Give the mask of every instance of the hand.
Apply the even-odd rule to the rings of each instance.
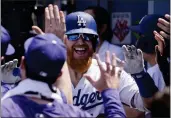
[[[14,69],[18,68],[17,67],[18,60],[17,59],[13,59],[15,60],[8,62],[1,66],[1,72],[2,78],[2,82],[7,83],[13,84],[19,81],[20,79],[19,75],[17,76],[16,74],[15,76]]]
[[[160,22],[157,23],[158,27],[162,29],[164,31],[160,31],[160,33],[159,33],[156,31],[152,32],[154,33],[154,38],[157,40],[158,44],[156,47],[156,48],[160,53],[161,56],[163,56],[163,55],[167,57],[169,57],[170,53],[170,40],[167,39],[170,39],[170,22],[169,22],[170,20],[170,15],[166,14],[165,16],[169,21],[167,21],[161,18],[160,17],[158,21]]]
[[[171,16],[167,14],[166,13],[165,18],[169,21],[164,20],[166,19],[160,18],[158,20],[157,26],[163,30],[164,31],[160,31],[160,35],[165,38],[168,39],[170,39],[170,20]]]
[[[156,31],[152,32],[154,33],[154,37],[157,41],[158,43],[159,44],[155,47],[159,49],[158,50],[160,53],[160,55],[163,55],[163,50],[165,46],[165,42],[163,37]]]
[[[57,5],[54,5],[54,6],[50,4],[49,6],[45,8],[45,33],[52,33],[59,37],[59,38],[63,40],[65,36],[66,28],[65,21],[65,17],[63,11],[59,11],[59,9]],[[44,34],[44,33],[39,27],[35,26],[33,26],[32,29],[36,31],[37,34]]]
[[[106,53],[106,70],[103,65],[102,67],[102,63],[100,59],[98,54],[96,54],[95,59],[96,59],[100,69],[101,74],[100,79],[96,81],[94,80],[93,79],[90,75],[84,75],[84,77],[86,77],[93,86],[100,92],[101,92],[106,89],[110,88],[117,89],[119,86],[119,82],[120,74],[122,70],[122,68],[120,68],[116,67],[116,58],[115,54],[112,54],[112,65],[111,67],[110,58],[110,54],[108,50]]]
[[[122,47],[125,58],[125,65],[124,67],[125,71],[131,74],[141,73],[139,72],[143,71],[144,67],[144,61],[142,51],[140,49],[136,49],[136,47],[132,45],[133,46],[127,46],[127,48],[124,44]]]

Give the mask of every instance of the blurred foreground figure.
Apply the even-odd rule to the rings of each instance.
[[[71,105],[66,104],[66,98],[61,90],[53,86],[57,79],[61,79],[61,75],[63,74],[62,69],[66,60],[66,50],[64,45],[62,41],[53,34],[44,34],[42,35],[38,35],[32,38],[32,41],[27,45],[29,45],[27,50],[25,50],[25,58],[22,58],[21,64],[20,68],[22,81],[14,88],[8,91],[1,100],[2,105],[1,106],[1,113],[2,113],[1,117],[26,117],[30,118],[37,117],[91,117],[91,115]],[[119,75],[119,71],[116,71],[114,64],[111,72],[101,70],[105,74],[101,76],[99,80],[95,81],[88,79],[97,90],[102,93],[102,96],[104,100],[104,104],[105,112],[106,117],[120,117],[124,118],[125,114],[121,103],[119,99],[119,94],[117,89],[118,87]],[[108,69],[110,66],[110,62],[107,67]],[[116,61],[114,57],[112,61]],[[100,65],[100,61],[98,64]],[[99,58],[98,59],[99,62]]]

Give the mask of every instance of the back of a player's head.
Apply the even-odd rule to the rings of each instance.
[[[87,7],[84,11],[88,10],[92,10],[93,11],[93,15],[95,16],[93,16],[97,24],[98,32],[99,33],[100,33],[99,29],[101,29],[105,23],[107,26],[106,31],[104,32],[102,36],[103,40],[107,40],[110,41],[113,35],[111,28],[111,23],[110,16],[108,12],[105,8],[98,6],[91,6]]]
[[[66,49],[63,43],[59,38],[52,34],[46,34],[42,35],[38,35],[27,40],[25,44],[25,62],[26,76],[31,79],[45,82],[49,84],[51,84],[55,83],[56,79],[61,75],[61,70],[65,62],[66,58]]]
[[[165,87],[165,88],[162,92],[158,92],[155,94],[153,102],[151,106],[151,109],[150,109],[152,117],[169,117],[170,115],[170,85],[169,87]]]
[[[154,37],[153,31],[156,30],[158,32],[160,32],[161,29],[157,26],[158,20],[160,18],[166,19],[164,17],[164,16],[156,14],[151,14],[153,15],[145,15],[141,20],[139,23],[140,24],[136,26],[132,26],[130,27],[132,31],[134,31],[140,34],[141,34],[141,38],[137,41],[136,47],[141,49],[142,51],[146,53],[151,54],[155,53],[155,47],[157,44],[157,42]]]

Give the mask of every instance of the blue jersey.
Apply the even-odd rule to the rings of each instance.
[[[84,117],[93,117],[88,113],[86,112],[81,110],[77,107],[63,103],[60,102],[56,100],[53,101],[52,104],[39,104],[29,99],[25,96],[21,95],[17,95],[15,96],[14,96],[4,99],[1,106],[1,110],[2,116],[0,117],[26,117],[30,118],[37,117],[35,118],[42,117]],[[117,90],[109,89],[106,90],[102,92],[102,97],[104,101],[105,115],[107,117],[122,117],[122,118],[126,117],[125,114],[123,107],[119,99],[119,94]]]

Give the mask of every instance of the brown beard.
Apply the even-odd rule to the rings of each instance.
[[[92,59],[93,51],[91,52],[89,52],[89,54],[87,58],[83,59],[74,59],[73,54],[73,50],[75,49],[70,50],[72,49],[67,49],[67,62],[68,64],[74,71],[82,74],[86,72],[90,66],[92,62]]]

